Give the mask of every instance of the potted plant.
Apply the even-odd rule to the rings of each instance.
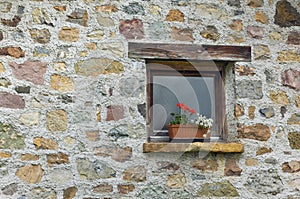
[[[171,117],[172,115],[172,119],[170,122],[168,126],[168,131],[170,139],[202,139],[209,138],[208,130],[212,127],[213,121],[211,118],[207,118],[203,115],[201,115],[194,110],[182,103],[178,103],[176,106],[180,109],[178,113],[170,113]]]

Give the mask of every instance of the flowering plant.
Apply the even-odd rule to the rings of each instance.
[[[171,119],[170,124],[194,124],[198,126],[198,128],[202,128],[203,129],[212,127],[213,121],[211,118],[206,118],[206,116],[202,115],[201,115],[195,111],[196,110],[190,108],[184,104],[183,103],[179,103],[175,106],[179,107],[179,113],[170,113],[171,117],[172,115],[172,121]]]

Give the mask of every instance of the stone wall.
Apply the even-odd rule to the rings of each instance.
[[[21,199],[56,198],[70,199],[75,198],[199,198],[223,196],[245,198],[300,198],[300,93],[300,49],[300,4],[298,0],[237,0],[199,1],[177,0],[160,1],[138,0],[123,1],[113,0],[17,0],[13,2],[1,0],[0,5],[1,16],[0,31],[0,173],[0,197]],[[252,46],[252,62],[234,64],[235,90],[235,104],[230,112],[235,114],[238,138],[244,145],[244,154],[189,153],[185,154],[174,153],[142,154],[142,144],[146,141],[145,120],[145,61],[128,58],[127,43],[129,39],[150,42],[238,45]]]

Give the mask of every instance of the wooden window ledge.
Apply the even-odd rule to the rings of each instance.
[[[167,143],[169,142],[157,143],[150,142],[148,143],[144,143],[143,146],[143,152],[145,153],[158,152],[188,152],[207,151],[221,153],[242,153],[244,150],[244,145],[241,143],[231,143],[211,142],[204,142],[184,143]]]

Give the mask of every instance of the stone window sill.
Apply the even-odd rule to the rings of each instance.
[[[143,144],[143,152],[145,153],[160,152],[188,152],[207,151],[219,153],[242,153],[244,150],[244,145],[241,143],[232,143],[212,142],[204,142],[184,143],[171,143],[167,142],[159,143],[148,142]]]

